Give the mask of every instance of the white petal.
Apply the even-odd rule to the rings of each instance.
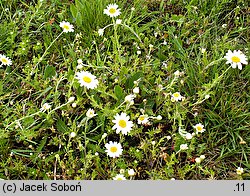
[[[120,133],[120,129],[117,129],[116,132],[118,135]]]
[[[233,63],[231,64],[232,68],[236,68],[237,66],[237,64],[235,63]]]
[[[113,130],[117,128],[116,123],[112,128]]]
[[[241,60],[241,63],[247,65],[248,64],[246,58],[245,58]]]
[[[236,63],[238,64],[238,67],[241,71],[242,69],[242,64],[240,63]]]

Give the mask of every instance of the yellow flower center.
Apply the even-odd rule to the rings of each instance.
[[[115,14],[116,10],[115,8],[110,8],[109,10],[110,14]]]
[[[87,83],[91,83],[91,81],[92,81],[90,77],[86,76],[84,76],[83,79],[83,81]]]
[[[176,98],[180,97],[179,96],[179,93],[175,93],[172,95]]]
[[[5,58],[3,58],[1,59],[2,63],[8,63],[8,60]]]
[[[138,120],[142,121],[146,118],[142,116],[138,118],[140,119]]]
[[[203,128],[200,126],[198,126],[197,129],[198,131],[202,131]]]
[[[64,25],[63,28],[67,30],[69,30],[69,26],[68,25]]]
[[[234,56],[230,59],[235,63],[236,63],[240,62],[240,58],[236,56]]]
[[[124,180],[122,178],[118,178],[115,180]]]
[[[126,121],[124,120],[120,120],[119,123],[118,123],[120,127],[125,128],[126,126]]]
[[[118,148],[117,150],[117,147],[114,146],[110,148],[110,151],[113,153],[117,152]]]

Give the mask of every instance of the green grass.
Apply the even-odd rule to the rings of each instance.
[[[249,93],[250,69],[249,65],[244,65],[242,70],[231,68],[224,58],[228,50],[241,50],[249,60],[249,48],[250,32],[248,26],[250,22],[248,1],[238,1],[237,6],[233,0],[187,1],[134,0],[128,1],[115,1],[121,10],[121,15],[113,20],[102,12],[111,1],[97,0],[92,2],[83,0],[73,1],[48,0],[41,3],[20,1],[0,1],[0,53],[12,59],[12,65],[0,67],[0,179],[111,179],[125,169],[124,176],[128,179],[203,179],[250,179],[250,131],[250,103]],[[100,84],[94,90],[81,87],[74,75],[79,72],[77,59],[82,59],[83,69],[95,75]],[[128,135],[117,134],[112,128],[115,115],[125,111],[134,125]],[[110,141],[116,141],[121,143],[123,150],[122,155],[117,158],[108,157],[104,145]],[[193,126],[199,123],[203,124],[206,131],[187,140],[183,137],[181,129],[193,134],[194,130]],[[133,106],[123,102],[126,96],[133,93],[133,89],[138,86],[141,92],[135,97]],[[61,21],[69,21],[74,27],[74,32],[63,33],[59,25]],[[137,119],[142,113],[152,117],[148,125],[137,124]],[[179,91],[185,100],[172,103],[170,95]],[[86,113],[90,107],[98,114],[92,118],[87,118]],[[39,111],[44,103],[49,103],[52,107],[44,112]],[[104,32],[104,36],[98,36],[98,29],[109,25]],[[205,158],[199,165],[194,159],[205,154]],[[243,175],[237,175],[236,170],[239,166],[244,169]],[[185,151],[180,150],[180,145],[187,143],[189,148]],[[122,25],[112,25],[117,18],[122,19]],[[185,73],[179,78],[173,74],[178,70]],[[132,168],[136,171],[134,176],[129,176],[127,171]],[[72,95],[76,99],[72,102],[67,102]],[[76,133],[76,137],[69,137],[72,132]],[[104,133],[108,133],[106,137],[102,137]],[[205,99],[206,94],[211,97]],[[162,118],[156,119],[159,114]]]

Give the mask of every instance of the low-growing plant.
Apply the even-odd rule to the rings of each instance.
[[[92,1],[79,0],[74,2],[62,1],[40,1],[36,3],[22,3],[18,6],[16,1],[0,4],[3,9],[0,18],[6,20],[0,27],[0,76],[0,153],[0,178],[7,179],[112,179],[116,180],[135,179],[169,180],[180,179],[249,179],[249,116],[249,85],[248,46],[249,35],[246,25],[249,20],[246,13],[239,11],[247,9],[247,3],[243,2],[236,7],[230,0],[222,2],[211,1],[212,5],[202,4],[198,1],[185,2],[167,1],[146,1],[134,0],[129,3],[98,0]],[[224,16],[224,20],[219,19],[218,15]],[[230,7],[224,10],[226,3]],[[235,19],[230,19],[233,14]]]

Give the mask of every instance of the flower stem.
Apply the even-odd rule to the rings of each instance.
[[[62,31],[50,44],[46,49],[42,56],[41,57],[38,61],[33,69],[37,69],[36,68],[43,59],[47,53],[47,52],[51,47],[54,43],[64,32]]]
[[[6,126],[5,130],[9,128],[7,127],[9,127],[15,123],[19,123],[18,122],[25,119],[39,114],[43,112],[41,111],[39,111],[37,112],[27,116],[25,116],[17,120],[16,120],[10,124]]]
[[[84,132],[84,176],[86,179],[87,165],[87,148],[86,150],[87,146],[87,139],[86,135],[88,123],[88,118],[86,118]]]
[[[118,56],[117,57],[120,64],[121,66],[122,64],[121,58],[121,54],[119,40],[117,32],[117,24],[116,24],[114,19],[112,19],[113,21],[114,30],[115,44],[118,52]]]
[[[221,61],[225,59],[226,58],[220,58],[220,59],[213,61],[206,66],[202,71],[203,72],[208,68],[216,63]]]
[[[231,67],[228,67],[218,78],[214,79],[214,80],[210,86],[204,91],[198,100],[198,101],[191,105],[194,106],[200,104],[206,100],[205,98],[204,100],[204,98],[215,85],[220,82],[222,78],[225,74]]]

